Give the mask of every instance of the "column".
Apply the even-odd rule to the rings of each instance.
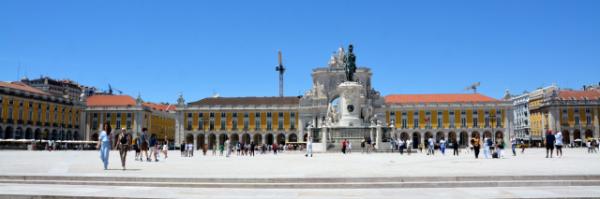
[[[598,109],[596,108],[594,108],[592,112],[593,115],[592,116],[593,123],[592,123],[594,126],[594,137],[597,138],[599,137],[600,133],[600,127],[599,120]]]
[[[321,130],[322,136],[321,134],[322,138],[323,152],[326,152],[327,150],[327,144],[328,146],[327,137],[328,129],[326,128],[320,128]]]
[[[428,142],[427,141],[428,138],[427,138],[425,133],[419,133],[421,134],[422,142],[423,146],[426,147],[427,147]]]
[[[378,124],[376,130],[376,135],[375,146],[376,146],[375,148],[379,150],[381,148],[380,144],[381,146],[382,134],[383,133],[382,130],[381,125]]]
[[[303,122],[302,117],[301,117],[298,115],[297,114],[298,120],[299,121],[297,125],[298,131],[298,140],[299,142],[303,141],[304,135],[304,126]],[[291,120],[290,122],[292,122]]]
[[[198,144],[197,141],[197,134],[193,133],[195,134],[191,134],[193,135],[193,150],[196,150],[198,145],[196,144]]]
[[[266,134],[263,134],[261,135],[262,139],[262,143],[263,145],[266,144]]]

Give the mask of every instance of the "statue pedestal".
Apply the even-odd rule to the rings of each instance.
[[[340,94],[339,108],[341,115],[337,126],[344,127],[362,127],[363,123],[360,117],[361,107],[362,103],[361,92],[363,90],[363,86],[356,82],[347,81],[340,84],[337,88]]]

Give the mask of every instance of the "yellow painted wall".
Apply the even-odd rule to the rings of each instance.
[[[249,112],[249,131],[255,131],[256,127],[255,123],[256,119],[255,114],[257,113],[253,112]]]
[[[284,112],[284,128],[285,130],[289,130],[290,128],[290,112]]]
[[[420,110],[418,111],[419,117],[419,128],[423,129],[423,127],[424,129],[426,125],[425,118],[425,112],[424,110]]]
[[[415,128],[414,125],[414,112],[412,111],[407,111],[407,116],[408,114],[407,118],[408,122],[407,120],[408,125],[407,123],[408,128]]]
[[[266,130],[266,112],[261,112],[260,117],[261,115],[260,121],[261,119],[261,125],[260,129],[262,130]]]
[[[443,110],[443,128],[448,128],[449,126],[449,111],[447,110]]]
[[[434,128],[438,128],[437,123],[438,125],[438,117],[437,112],[439,111],[435,110],[432,110],[431,113],[430,117],[431,119],[431,126]]]
[[[455,112],[454,117],[455,117],[454,120],[454,126],[455,128],[459,128],[460,127],[461,117],[461,110],[457,109],[455,111],[454,109],[454,114]]]

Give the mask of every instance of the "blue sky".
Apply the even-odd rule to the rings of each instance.
[[[183,93],[187,101],[194,101],[218,93],[222,96],[277,96],[277,51],[282,50],[287,71],[285,77],[285,95],[299,95],[311,87],[310,71],[315,67],[325,66],[332,52],[342,45],[354,44],[358,65],[373,68],[373,86],[384,95],[396,93],[467,93],[464,88],[473,82],[481,82],[480,92],[499,99],[507,88],[514,94],[555,83],[562,87],[579,88],[584,84],[600,83],[600,1],[534,1],[337,1],[76,1],[55,1],[3,0],[0,4],[0,80],[13,81],[24,75],[33,78],[42,75],[72,79],[83,84],[105,89],[109,83],[133,97],[141,92],[143,99],[158,102],[175,102],[179,92]]]

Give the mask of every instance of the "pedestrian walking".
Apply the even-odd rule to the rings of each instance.
[[[360,153],[365,153],[366,152],[365,149],[365,143],[366,141],[363,137],[363,140],[361,142],[361,148],[362,152]]]
[[[560,158],[563,156],[562,150],[563,144],[563,137],[561,132],[559,130],[555,135],[555,142],[556,152],[557,152],[556,156]]]
[[[166,140],[163,141],[162,150],[165,160],[168,156],[168,140],[164,139]]]
[[[346,139],[342,140],[341,145],[341,149],[343,154],[347,153],[346,152],[346,140],[344,140]]]
[[[439,145],[440,143],[440,150],[443,156],[444,154],[445,156],[446,142],[444,138],[443,138],[441,139]]]
[[[548,130],[547,134],[546,135],[546,158],[550,157],[551,158],[552,158],[554,147],[555,141],[556,139],[554,135],[553,135],[551,130]]]
[[[484,146],[483,144],[484,150],[484,158],[487,159],[489,158],[490,154],[490,148],[493,147],[493,144],[491,139],[486,136],[484,136]]]
[[[148,140],[147,129],[145,128],[142,129],[142,134],[140,135],[141,143],[142,141],[141,148],[141,156],[142,156],[140,160],[141,160],[145,157],[147,161],[150,161],[150,156],[148,153],[149,148],[148,143],[149,145]]]
[[[186,151],[187,144],[184,142],[183,141],[180,145],[180,153],[182,157],[186,157],[187,156]]]
[[[229,157],[231,152],[231,144],[229,139],[226,139],[225,143],[226,157]]]
[[[157,146],[158,146],[157,140],[156,138],[156,134],[153,134],[150,136],[149,145],[151,157],[152,156],[154,157],[154,161],[157,162],[159,161],[157,156],[158,156]],[[148,160],[149,161],[151,161],[149,157]]]
[[[435,143],[433,139],[434,138],[429,137],[431,138],[428,138],[428,150],[427,154],[430,155],[434,155]]]
[[[476,136],[471,139],[471,144],[473,147],[475,157],[477,160],[480,152],[480,141],[479,136]]]
[[[347,153],[351,153],[352,149],[352,143],[351,142],[347,142]]]
[[[398,146],[400,154],[403,155],[404,151],[405,143],[402,139],[399,139],[398,144],[400,146]]]
[[[108,168],[109,159],[109,155],[111,144],[110,137],[111,128],[109,123],[108,122],[103,124],[102,130],[99,135],[97,147],[98,148],[100,149],[100,157],[103,163],[104,169],[105,170],[109,169]]]
[[[459,154],[459,145],[457,141],[457,139],[453,139],[452,144],[453,151],[453,155],[454,155],[458,156]]]
[[[119,151],[120,156],[123,170],[126,170],[126,159],[127,153],[129,149],[129,144],[131,141],[127,133],[125,128],[122,128],[120,132],[117,137],[118,142],[117,144],[117,148]]]
[[[256,146],[254,142],[255,141],[251,141],[250,146],[250,150],[249,148],[250,152],[250,156],[254,156],[255,154],[255,146]]]
[[[136,160],[141,160],[141,150],[140,143],[141,145],[140,136],[138,136],[133,140],[135,140],[134,143],[133,147],[135,151],[135,160],[138,161]]]
[[[307,139],[306,152],[305,157],[310,157],[308,156],[312,157],[313,155],[312,149],[313,145],[312,143],[312,139],[309,135]]]
[[[514,134],[511,140],[511,147],[513,155],[514,156],[516,156],[516,152],[517,140],[514,136]]]

